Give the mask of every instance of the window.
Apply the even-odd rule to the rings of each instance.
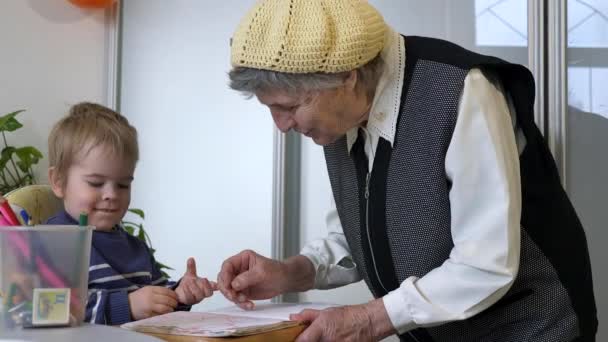
[[[476,34],[476,45],[480,46],[527,47],[527,0],[475,0]]]
[[[608,0],[568,0],[568,39],[568,100],[570,105],[584,112],[595,114],[608,118],[608,101],[606,84],[608,84]]]

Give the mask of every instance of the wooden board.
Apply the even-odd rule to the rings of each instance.
[[[275,342],[294,341],[299,334],[305,329],[306,325],[299,325],[297,326],[271,331],[265,333],[241,337],[224,337],[220,338],[202,337],[191,336],[171,335],[164,334],[144,333],[147,335],[153,336],[169,342]]]

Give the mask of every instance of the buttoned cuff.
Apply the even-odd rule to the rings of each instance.
[[[315,279],[314,283],[313,288],[316,289],[322,288],[323,280],[326,276],[327,272],[327,267],[325,266],[327,262],[324,258],[320,255],[315,254],[309,251],[303,250],[300,254],[304,256],[309,259],[312,264],[315,271]]]
[[[418,326],[415,322],[411,313],[410,303],[406,297],[407,295],[401,288],[397,288],[383,297],[383,302],[388,315],[393,326],[400,335],[406,332],[417,328]]]
[[[309,259],[316,271],[314,289],[330,289],[350,284],[361,280],[356,264],[352,260],[350,256],[346,256],[340,259],[339,264],[331,264],[321,255],[303,252],[301,254]]]

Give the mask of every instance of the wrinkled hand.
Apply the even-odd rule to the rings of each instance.
[[[161,286],[147,286],[130,293],[128,297],[131,315],[134,320],[138,320],[172,312],[178,305],[176,293],[172,290]]]
[[[312,310],[308,309],[296,314],[292,314],[289,319],[309,323],[311,324],[297,337],[296,342],[322,341],[377,341],[394,333],[393,327],[385,310],[381,299],[366,304],[360,305],[347,306],[322,310]]]
[[[179,302],[188,305],[194,305],[206,298],[212,296],[214,291],[218,289],[216,283],[205,278],[201,278],[197,276],[196,265],[194,258],[189,258],[187,261],[187,269],[178,286],[175,290]]]
[[[225,260],[218,276],[218,288],[227,299],[235,303],[243,309],[253,309],[254,304],[251,300],[268,299],[285,292],[288,273],[286,264],[281,262],[264,257],[250,250],[246,250]]]

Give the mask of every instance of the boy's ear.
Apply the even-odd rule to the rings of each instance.
[[[54,193],[58,198],[63,198],[64,194],[64,185],[55,167],[50,167],[48,171],[48,176],[49,182]]]

